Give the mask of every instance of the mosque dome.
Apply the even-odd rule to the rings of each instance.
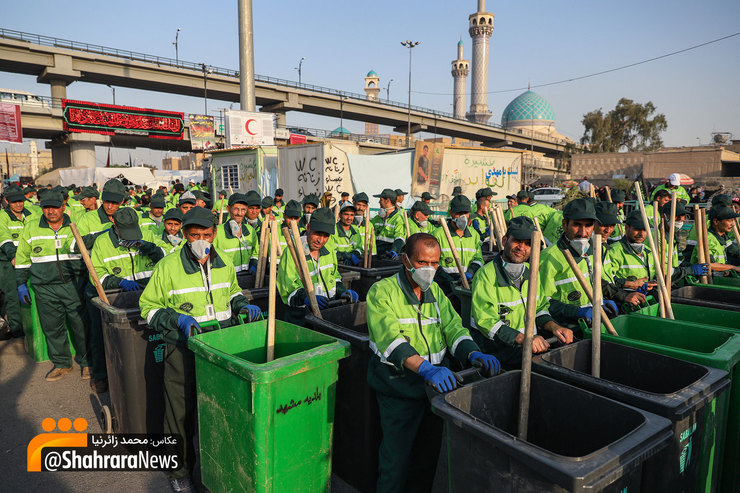
[[[554,123],[556,118],[554,112],[548,101],[538,94],[532,91],[528,90],[517,97],[508,104],[502,113],[501,124],[505,127],[517,122],[523,122]]]
[[[367,77],[378,77],[378,74],[373,70],[372,70],[367,73]]]
[[[340,136],[349,135],[352,133],[344,127],[340,127],[335,128],[331,133],[330,131],[329,137],[333,137]]]

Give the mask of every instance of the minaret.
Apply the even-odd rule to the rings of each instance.
[[[379,77],[375,71],[371,70],[365,78],[365,85],[364,89],[366,94],[366,99],[373,101],[378,101],[378,97],[380,90],[379,81]],[[377,123],[371,123],[365,122],[365,135],[378,135],[379,131],[379,127]]]
[[[454,89],[453,112],[455,118],[461,119],[465,118],[466,90],[466,79],[469,73],[469,61],[463,58],[464,45],[461,39],[457,46],[457,59],[451,62],[452,66],[451,74],[454,80]]]
[[[469,33],[473,41],[471,96],[471,103],[470,110],[466,116],[468,120],[480,123],[485,123],[492,117],[487,104],[488,83],[489,41],[493,31],[493,23],[494,15],[485,11],[485,0],[478,0],[478,11],[469,16]]]

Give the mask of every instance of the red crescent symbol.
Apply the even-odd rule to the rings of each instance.
[[[250,125],[252,122],[256,122],[256,119],[250,119],[246,121],[245,127],[246,131],[251,135],[256,135],[256,133],[251,131],[250,129]]]

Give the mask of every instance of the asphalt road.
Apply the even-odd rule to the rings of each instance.
[[[100,492],[111,493],[123,492],[162,493],[170,491],[169,484],[164,473],[156,472],[27,472],[26,460],[27,446],[32,438],[43,431],[41,424],[44,418],[85,418],[88,423],[87,433],[102,433],[99,411],[103,405],[110,405],[108,393],[98,395],[90,389],[88,381],[81,380],[79,367],[59,381],[51,383],[45,381],[44,376],[53,368],[50,362],[36,363],[25,352],[22,339],[0,342],[0,444],[0,491],[72,493]],[[330,488],[333,493],[353,493],[357,491],[333,474]],[[434,487],[435,492],[445,491],[446,473],[441,460]]]

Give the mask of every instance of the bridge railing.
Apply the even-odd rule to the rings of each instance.
[[[111,56],[134,61],[138,61],[176,68],[203,72],[205,66],[211,70],[211,75],[219,75],[229,77],[239,77],[239,71],[231,69],[153,55],[64,39],[8,29],[0,28],[0,37],[33,43],[45,46],[70,49],[86,52]],[[367,101],[366,95],[272,77],[260,75],[255,75],[255,81],[332,95],[349,99]],[[376,103],[427,114],[437,118],[468,120],[455,118],[453,114],[428,108],[385,99],[378,99]],[[535,140],[545,141],[565,145],[564,140],[540,134]],[[484,125],[499,129],[505,129],[500,125],[493,123],[485,123]]]

